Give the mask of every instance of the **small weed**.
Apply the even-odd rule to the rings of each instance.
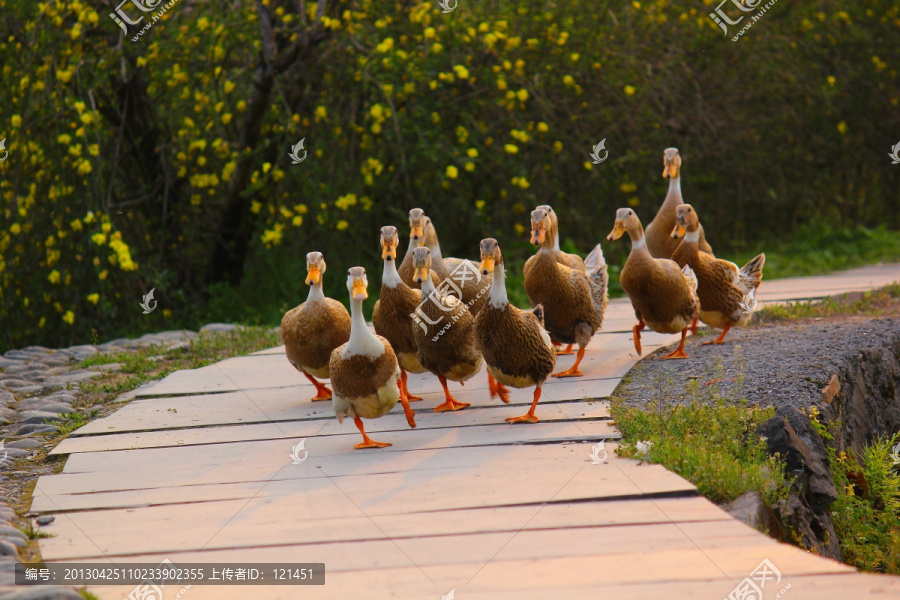
[[[56,422],[60,435],[66,435],[72,432],[88,423],[98,414],[98,410],[93,410],[87,415],[83,413],[76,412],[68,413],[61,413],[62,421]],[[51,421],[47,421],[48,424],[55,424]]]
[[[821,318],[845,315],[867,315],[878,316],[896,307],[896,301],[900,296],[900,282],[889,285],[881,289],[864,293],[861,299],[854,302],[850,302],[829,298],[816,302],[797,302],[789,304],[767,306],[756,313],[756,322],[769,324],[804,318]]]
[[[37,539],[44,538],[54,537],[54,534],[48,533],[34,528],[30,524],[26,526],[16,526],[29,540],[33,540]]]
[[[89,592],[85,589],[80,589],[82,590],[78,590],[78,592],[84,599],[85,600],[100,600],[99,597]]]

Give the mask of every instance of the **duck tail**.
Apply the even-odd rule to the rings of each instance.
[[[538,304],[532,309],[532,313],[536,316],[542,328],[545,328],[544,309],[543,304]]]
[[[584,262],[589,282],[594,310],[601,323],[608,301],[608,292],[609,282],[608,267],[602,251],[601,245],[597,244],[587,257]]]
[[[689,265],[686,264],[682,269],[682,272],[686,279],[689,287],[693,296],[696,296],[697,289],[698,285],[698,281],[696,275]]]
[[[740,270],[740,277],[741,283],[747,292],[754,290],[759,286],[763,276],[762,270],[765,263],[765,254],[761,253],[746,264]]]

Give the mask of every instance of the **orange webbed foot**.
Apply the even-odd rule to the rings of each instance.
[[[504,403],[509,403],[509,392],[506,386],[496,381],[488,371],[489,387],[490,398],[492,398],[499,396]]]
[[[434,412],[456,411],[467,407],[471,405],[470,403],[465,403],[457,401],[453,399],[447,399],[445,402],[435,407]]]
[[[585,348],[579,348],[577,358],[574,364],[568,370],[553,374],[553,377],[563,378],[564,377],[572,377],[583,376],[583,374],[578,368],[585,354]]]
[[[568,355],[572,355],[576,353],[571,349],[573,348],[573,344],[568,344],[566,348],[562,350],[558,350],[557,353],[558,356]]]
[[[684,352],[684,348],[685,340],[688,328],[686,328],[682,331],[682,335],[680,343],[677,349],[671,353],[661,358],[664,360],[667,359],[685,359],[690,357]]]
[[[505,420],[511,424],[522,423],[535,423],[539,422],[539,418],[535,415],[531,414],[527,414],[521,416],[508,418]]]
[[[387,443],[377,442],[368,438],[367,440],[354,446],[355,449],[380,448],[388,447],[392,445],[391,443]]]

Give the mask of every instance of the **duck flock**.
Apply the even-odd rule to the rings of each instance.
[[[535,388],[533,401],[527,414],[506,419],[511,423],[538,423],[535,410],[547,377],[581,377],[580,365],[592,336],[601,328],[608,297],[608,269],[599,243],[585,259],[560,251],[557,214],[545,204],[531,212],[531,242],[540,248],[524,265],[524,286],[533,310],[519,309],[508,302],[503,258],[498,241],[492,237],[480,241],[480,262],[442,256],[434,225],[420,207],[409,212],[410,246],[398,267],[399,232],[395,226],[381,227],[380,241],[384,263],[381,293],[371,316],[375,334],[368,329],[362,305],[368,296],[368,281],[364,267],[349,268],[347,280],[351,309],[323,294],[322,278],[327,266],[321,252],[307,253],[308,300],[284,314],[281,330],[288,360],[314,384],[317,393],[312,401],[331,400],[339,422],[346,416],[352,417],[364,440],[356,449],[387,447],[367,436],[362,420],[380,418],[401,401],[409,426],[416,427],[410,402],[422,400],[408,390],[407,373],[431,372],[441,381],[446,399],[434,412],[461,410],[470,405],[456,400],[448,389],[447,380],[463,383],[477,374],[485,362],[491,396],[508,403],[508,388]],[[684,347],[687,330],[696,331],[698,319],[723,331],[717,339],[705,344],[721,344],[730,327],[746,322],[766,257],[762,253],[742,267],[714,257],[695,210],[682,200],[680,185],[681,158],[676,148],[665,149],[663,177],[670,178],[669,194],[645,232],[633,209],[619,208],[608,241],[615,241],[627,233],[633,246],[619,279],[635,310],[634,346],[641,355],[641,332],[645,327],[660,333],[681,333],[681,344],[663,359],[687,359]],[[558,354],[574,354],[573,345],[579,346],[574,364],[565,371],[553,373]],[[317,379],[330,378],[333,392]]]

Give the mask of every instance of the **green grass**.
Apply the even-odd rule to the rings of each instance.
[[[85,600],[101,600],[97,596],[92,593],[89,592],[85,589],[80,589],[82,590],[78,590],[78,592],[84,599]]]
[[[827,448],[838,499],[831,507],[831,517],[840,542],[842,557],[845,562],[865,571],[883,573],[900,574],[900,463],[895,463],[892,449],[900,444],[900,431],[890,438],[882,437],[875,440],[865,448],[861,456],[857,456],[850,450],[838,452],[830,444]],[[824,439],[833,440],[831,430],[837,427],[837,422],[827,426],[818,421],[818,412],[814,407],[811,413],[811,423]]]
[[[54,537],[54,534],[49,533],[44,531],[34,529],[30,524],[26,526],[15,526],[20,531],[30,540],[37,540],[35,539]]]
[[[623,436],[618,454],[663,465],[695,484],[702,495],[717,503],[729,502],[747,491],[758,491],[767,503],[774,505],[787,496],[790,484],[784,477],[783,463],[779,457],[768,454],[765,442],[756,432],[759,425],[774,415],[774,408],[763,409],[748,407],[744,401],[737,405],[730,404],[714,390],[714,386],[702,386],[696,379],[690,382],[685,393],[686,398],[674,398],[674,385],[670,379],[659,377],[656,382],[656,402],[649,410],[628,407],[618,398],[612,398],[611,414]],[[638,442],[651,442],[649,450],[638,451]],[[738,376],[735,393],[740,394],[742,377]],[[687,404],[674,404],[683,400]]]
[[[755,319],[756,323],[776,323],[801,318],[821,318],[845,315],[865,315],[876,316],[884,314],[896,305],[895,299],[900,298],[900,282],[896,282],[881,289],[863,293],[862,299],[852,302],[828,298],[818,302],[798,302],[785,305],[777,305],[769,306],[757,312]]]
[[[96,409],[87,414],[78,412],[64,413],[60,413],[62,420],[57,422],[49,421],[45,421],[49,424],[54,424],[58,427],[60,435],[66,435],[90,422],[99,413]]]

